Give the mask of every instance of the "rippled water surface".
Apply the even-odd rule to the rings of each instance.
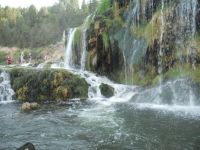
[[[120,103],[116,103],[111,105],[103,105],[93,101],[88,100],[87,102],[81,102],[77,101],[70,105],[47,105],[42,107],[42,109],[29,113],[24,113],[20,111],[20,104],[15,102],[7,104],[0,104],[0,150],[10,150],[15,149],[27,142],[32,142],[38,150],[56,150],[54,149],[64,150],[68,149],[73,150],[92,150],[97,149],[118,150],[142,150],[147,149],[154,150],[158,149],[159,150],[184,150],[196,150],[200,149],[200,114],[196,113],[199,109],[194,111],[193,108],[189,109],[190,108],[179,107],[170,109],[166,106],[147,104],[136,104],[132,101]]]

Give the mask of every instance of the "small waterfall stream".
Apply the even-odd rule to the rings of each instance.
[[[1,79],[0,84],[0,104],[2,103],[6,103],[13,102],[12,97],[15,93],[14,92],[11,87],[10,83],[10,79],[9,74],[4,71],[0,74],[0,81]]]
[[[86,59],[87,53],[86,48],[87,50],[87,42],[86,44],[87,38],[86,40],[87,36],[86,34],[88,27],[88,23],[90,20],[92,16],[93,15],[88,15],[90,16],[87,16],[84,22],[82,32],[82,50],[81,61],[80,65],[81,63],[81,70],[85,70]]]
[[[164,4],[165,6],[164,0],[162,0],[161,13],[160,20],[161,24],[160,29],[161,27],[160,32],[160,40],[159,44],[160,42],[160,47],[158,55],[158,71],[159,75],[161,75],[163,71],[162,65],[163,65],[162,59],[163,57],[163,48],[162,44],[163,46],[163,41],[164,27],[164,22],[165,24],[164,19],[164,15],[163,10],[164,12],[163,8],[164,10]]]
[[[180,30],[180,34],[177,39],[177,40],[182,50],[186,49],[187,59],[187,63],[189,62],[193,63],[192,64],[193,69],[195,69],[195,65],[196,63],[195,59],[196,55],[196,50],[193,48],[195,43],[191,41],[195,40],[194,39],[196,34],[196,23],[197,7],[198,3],[197,0],[189,0],[191,1],[186,0],[182,0],[178,5],[176,9],[176,15],[180,17],[180,27],[179,25]],[[184,52],[180,50],[179,52],[179,56],[180,54],[183,55],[184,53]],[[189,41],[184,41],[189,38]]]
[[[71,52],[73,52],[72,48],[73,40],[76,30],[76,28],[72,28],[74,29],[70,29],[68,35],[68,43],[66,47],[65,58],[65,68],[69,69],[74,67],[73,60],[73,53]]]

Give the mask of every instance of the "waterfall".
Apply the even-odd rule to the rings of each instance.
[[[88,24],[92,15],[91,15],[87,16],[87,17],[84,22],[82,34],[82,50],[81,61],[80,65],[81,63],[81,70],[85,70],[86,57],[87,53],[86,48],[87,50],[87,42],[86,44],[87,40],[87,38],[86,40],[87,36],[86,33],[88,28]]]
[[[130,10],[130,14],[129,12],[127,20],[126,22],[130,25],[137,26],[139,26],[139,22],[140,10],[140,1],[138,0],[134,0],[132,6],[133,4],[133,8],[131,12]]]
[[[10,83],[10,79],[9,74],[4,71],[0,74],[0,81],[1,79],[0,84],[0,103],[5,103],[12,102],[12,96],[15,94],[11,87]]]
[[[72,28],[74,29],[70,29],[68,35],[68,40],[65,53],[65,68],[70,69],[68,68],[73,68],[73,52],[72,48],[74,36],[76,31],[76,28]]]
[[[184,45],[183,49],[184,48],[186,49],[187,57],[187,62],[191,62],[192,64],[192,66],[195,70],[195,65],[196,49],[194,48],[193,47],[195,43],[191,41],[193,41],[194,40],[196,32],[196,22],[197,8],[197,4],[198,4],[197,0],[182,0],[178,6],[176,12],[177,12],[177,16],[180,16],[180,33],[182,34],[178,36],[180,36],[178,40],[179,44]],[[186,43],[185,39],[189,39],[190,41]],[[179,52],[182,53],[183,55],[183,52]]]
[[[163,11],[164,7],[164,0],[162,0],[161,13],[160,21],[161,21],[160,36],[160,47],[158,57],[158,73],[161,75],[163,71],[162,65],[163,51],[163,46],[162,48],[163,41],[164,27],[164,15]]]
[[[90,86],[88,90],[88,95],[89,99],[96,100],[96,101],[101,103],[105,103],[105,99],[100,90],[100,86],[102,83],[107,84],[114,88],[115,92],[115,95],[109,99],[112,100],[106,104],[110,104],[113,102],[119,101],[118,102],[126,100],[130,100],[133,95],[135,94],[133,91],[134,88],[135,90],[135,86],[131,86],[123,85],[116,84],[109,80],[108,78],[99,76],[93,73],[89,72],[85,70],[86,54],[86,33],[88,25],[89,20],[91,16],[90,14],[85,20],[82,32],[82,49],[80,49],[80,52],[82,52],[80,63],[81,65],[81,69],[74,68],[73,63],[72,45],[74,37],[75,31],[76,33],[76,27],[75,29],[71,29],[69,30],[67,47],[65,50],[65,69],[69,69],[69,71],[75,74],[77,74],[85,79]],[[52,65],[53,68],[59,67],[56,65]],[[126,64],[126,60],[125,60],[125,64]],[[126,59],[125,57],[123,58]],[[123,98],[126,97],[125,99]]]
[[[128,84],[128,77],[130,76],[129,74],[130,72],[132,77],[133,75],[133,69],[132,71],[131,66],[127,66],[131,64],[128,62],[132,61],[135,55],[135,51],[136,51],[135,49],[131,47],[127,48],[127,45],[125,44],[123,44],[123,49],[122,47],[123,51],[122,52],[124,64],[124,69],[125,83]],[[133,8],[130,9],[132,9],[128,15],[126,19],[127,27],[129,28],[131,26],[138,28],[139,26],[140,7],[140,1],[138,0],[136,0],[131,3],[133,4],[131,4]],[[127,39],[129,36],[129,34],[130,30],[126,30],[123,38],[123,43],[126,43]],[[137,44],[136,43],[138,44],[139,42],[137,39],[137,41],[135,40],[133,44],[130,46],[134,46],[133,47]],[[131,54],[128,53],[130,52],[126,52],[130,50],[128,49],[131,48]],[[129,59],[128,57],[130,57],[130,61]],[[132,81],[132,78],[131,79]]]
[[[79,60],[81,69],[79,70],[74,69],[73,64],[72,45],[74,36],[76,29],[70,29],[68,36],[68,45],[67,43],[65,62],[67,70],[68,69],[74,73],[79,75],[84,78],[90,86],[89,88],[88,95],[89,99],[98,99],[103,103],[109,103],[107,102],[118,98],[125,99],[125,95],[130,95],[129,100],[131,99],[134,94],[134,90],[133,86],[130,86],[115,84],[105,77],[102,77],[90,72],[85,70],[85,66],[87,53],[86,49],[87,45],[86,41],[87,33],[87,26],[90,16],[88,16],[84,24],[81,28],[82,29],[81,42],[81,48],[79,52],[81,55],[81,59]],[[160,24],[160,28],[158,36],[160,45],[157,56],[158,58],[158,74],[160,75],[159,86],[151,89],[149,93],[147,92],[150,96],[145,96],[145,94],[143,99],[147,99],[148,103],[159,105],[166,104],[176,106],[195,106],[195,98],[196,96],[192,89],[189,81],[182,80],[171,81],[167,83],[162,81],[163,65],[164,50],[165,34],[167,30],[168,12],[164,10],[167,5],[167,1],[162,0],[161,5],[159,22]],[[180,26],[179,30],[184,31],[178,34],[182,34],[187,31],[183,36],[189,35],[194,38],[196,31],[196,24],[195,20],[196,14],[197,4],[196,0],[188,1],[184,0],[177,4],[176,10],[180,16],[176,15],[176,17],[182,21],[182,26]],[[134,70],[131,67],[131,63],[138,57],[138,53],[142,48],[140,47],[142,39],[136,38],[130,42],[133,44],[125,44],[122,46],[119,45],[122,50],[122,53],[124,61],[124,71],[126,83],[128,84],[128,81],[131,81],[129,77],[134,74]],[[126,20],[126,24],[128,29],[122,31],[125,31],[123,38],[119,43],[126,43],[130,36],[130,27],[138,28],[141,10],[141,1],[135,0],[132,4],[132,9],[127,16]],[[103,83],[107,84],[111,86],[115,89],[115,95],[111,98],[104,102],[106,100],[102,95],[99,86]],[[153,1],[150,1],[151,5],[150,8],[152,9],[151,12],[153,15]],[[181,95],[181,92],[184,92],[184,96]],[[169,96],[168,98],[166,95],[167,91]],[[181,45],[184,41],[183,39]],[[140,97],[143,97],[141,94]],[[69,69],[73,68],[72,70]]]
[[[86,33],[87,29],[84,29],[82,35],[83,33],[82,44],[82,49],[81,62],[81,70],[85,70],[86,56],[86,52],[87,52],[86,50],[87,46],[86,41]]]

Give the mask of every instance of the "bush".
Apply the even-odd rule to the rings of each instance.
[[[1,65],[5,65],[6,63],[6,59],[7,53],[6,52],[0,51],[0,63]]]

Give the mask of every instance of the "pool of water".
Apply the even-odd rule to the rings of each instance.
[[[106,105],[90,100],[83,102],[76,101],[71,104],[53,105],[49,104],[44,106],[40,109],[29,113],[20,112],[20,104],[16,102],[5,104],[0,104],[0,150],[11,150],[19,147],[27,142],[32,142],[38,150],[53,150],[57,149],[62,150],[93,150],[97,149],[112,150],[159,150],[196,150],[200,149],[200,114],[195,112],[200,110],[197,106],[196,110],[182,107],[178,107],[169,109],[169,106],[151,105],[153,104],[137,104],[134,100],[110,105]]]

